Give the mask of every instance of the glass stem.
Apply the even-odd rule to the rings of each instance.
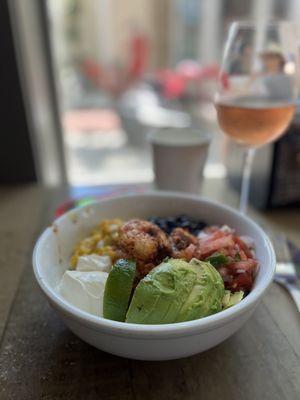
[[[249,199],[250,180],[254,156],[255,154],[255,149],[253,148],[249,148],[245,150],[245,153],[243,171],[241,189],[240,199],[240,203],[239,208],[241,213],[245,214],[247,211]]]

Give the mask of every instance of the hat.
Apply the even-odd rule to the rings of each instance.
[[[279,43],[274,42],[270,42],[266,47],[261,53],[261,56],[276,55],[280,56],[283,58],[284,58],[281,48],[278,44]]]

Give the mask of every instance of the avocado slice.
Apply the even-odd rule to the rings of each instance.
[[[222,299],[224,295],[224,286],[223,281],[219,273],[210,263],[199,261],[194,259],[189,263],[183,260],[177,259],[168,259],[155,268],[143,279],[139,283],[135,291],[126,316],[126,322],[145,324],[162,324],[186,321],[203,317],[222,310]]]
[[[242,291],[240,291],[232,293],[229,290],[225,290],[225,292],[224,296],[222,300],[222,304],[224,309],[228,308],[238,303],[242,300],[244,296],[244,292]]]

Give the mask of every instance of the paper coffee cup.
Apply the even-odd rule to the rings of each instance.
[[[148,139],[152,146],[153,164],[155,179],[155,184],[157,189],[187,192],[192,193],[199,193],[203,177],[203,172],[208,153],[209,146],[212,137],[209,133],[200,131],[201,130],[190,128],[166,128],[153,131],[148,135]]]

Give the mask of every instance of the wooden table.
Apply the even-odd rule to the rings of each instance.
[[[96,399],[206,399],[292,400],[300,399],[300,317],[289,297],[283,289],[274,284],[270,289],[250,320],[242,329],[224,343],[206,352],[186,359],[164,362],[142,362],[119,358],[99,351],[81,341],[70,332],[51,309],[34,281],[31,264],[31,252],[36,237],[51,220],[54,208],[64,197],[64,191],[49,191],[30,186],[0,188],[0,339],[0,399],[40,400],[77,399],[83,400]],[[290,237],[300,246],[300,211],[287,210],[253,215],[257,218],[287,232]],[[236,206],[236,197],[220,181],[210,181],[205,184],[204,193]]]

